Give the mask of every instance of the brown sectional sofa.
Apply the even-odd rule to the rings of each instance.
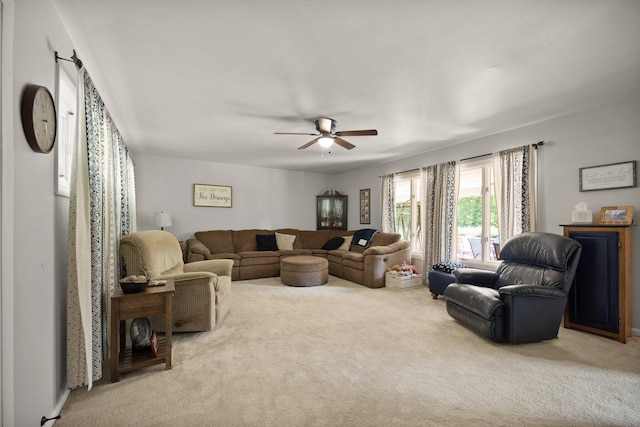
[[[410,242],[402,240],[400,234],[376,232],[371,239],[371,244],[365,249],[352,245],[349,250],[326,250],[322,248],[332,237],[354,236],[355,231],[335,230],[313,230],[281,229],[275,230],[252,229],[248,230],[216,230],[196,232],[193,238],[186,241],[186,261],[190,262],[211,259],[233,259],[232,280],[245,280],[266,277],[275,277],[280,275],[280,258],[297,255],[309,255],[327,258],[329,263],[329,274],[336,276],[373,288],[385,287],[385,274],[388,267],[410,260]],[[271,235],[276,233],[294,236],[293,249],[279,249],[275,251],[258,250],[256,235]]]

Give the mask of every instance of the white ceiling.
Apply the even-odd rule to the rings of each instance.
[[[99,89],[131,152],[275,168],[330,173],[404,157],[572,112],[640,92],[640,0],[389,0],[272,0],[264,1],[218,0],[185,1],[145,0],[54,0],[79,55]],[[273,132],[315,132],[314,119],[321,116],[336,119],[338,130],[377,129],[379,136],[345,137],[357,147],[349,151],[337,146],[322,158],[318,143],[305,150],[296,149],[314,137],[277,135]]]

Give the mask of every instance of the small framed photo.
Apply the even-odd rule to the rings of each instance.
[[[223,207],[232,208],[232,187],[230,186],[211,185],[201,184],[194,184],[193,193],[194,200],[193,202],[194,206],[215,207]]]
[[[370,224],[370,189],[360,189],[360,224]]]
[[[628,225],[632,224],[634,210],[634,206],[606,206],[601,208],[600,215],[600,223],[603,224]]]

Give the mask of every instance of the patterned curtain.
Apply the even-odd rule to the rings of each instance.
[[[110,307],[110,297],[120,276],[119,242],[121,237],[136,230],[135,209],[135,183],[133,162],[123,141],[88,73],[84,68],[78,73],[78,126],[72,174],[69,214],[69,283],[67,303],[67,381],[70,389],[86,385],[91,388],[93,382],[102,377],[102,361],[108,357],[108,331]]]
[[[496,194],[496,200],[498,211],[499,235],[500,242],[505,242],[512,236],[526,232],[535,231],[536,226],[537,196],[537,179],[536,175],[537,165],[537,150],[531,144],[502,151],[494,157],[494,163]]]
[[[452,161],[424,168],[422,180],[423,184],[423,199],[424,207],[423,211],[424,249],[422,271],[429,271],[434,264],[455,259],[455,244],[457,237],[456,224],[456,216],[458,169],[455,161]]]
[[[395,208],[395,174],[390,174],[382,177],[382,232],[392,233],[396,233]]]

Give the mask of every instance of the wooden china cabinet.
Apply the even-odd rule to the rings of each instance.
[[[334,190],[325,191],[322,195],[317,196],[317,229],[334,229],[347,230],[347,200],[348,196],[342,194]]]

